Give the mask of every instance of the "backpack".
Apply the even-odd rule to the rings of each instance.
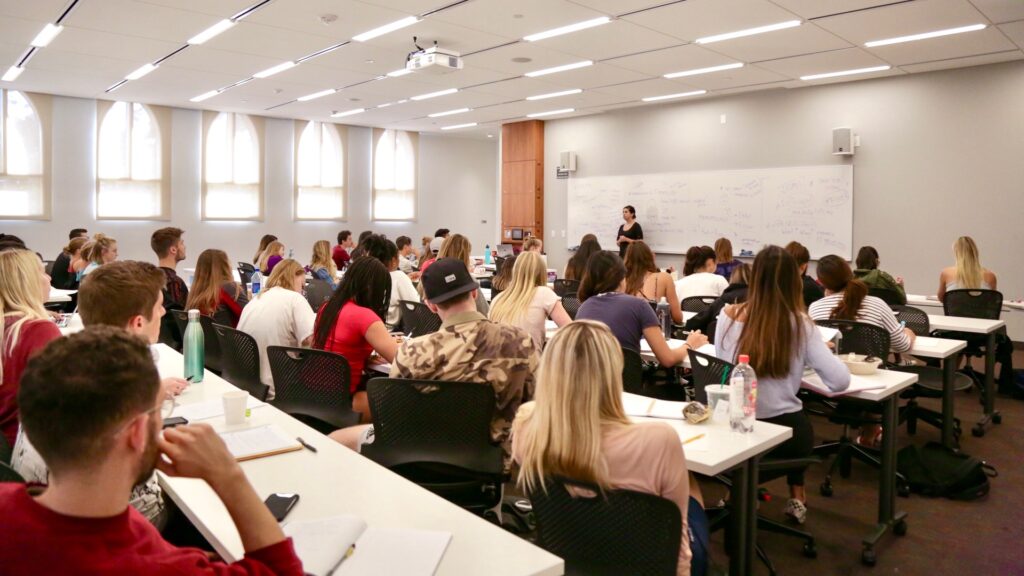
[[[988,494],[990,487],[989,479],[998,475],[994,467],[980,460],[953,449],[948,448],[937,442],[928,442],[924,446],[910,445],[900,450],[897,459],[897,470],[905,477],[912,492],[931,497],[946,497],[956,500],[975,500]]]

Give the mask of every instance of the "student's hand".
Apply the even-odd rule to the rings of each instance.
[[[903,286],[904,286],[904,278],[900,276],[897,276],[895,280],[898,285]]]
[[[161,379],[161,385],[164,390],[166,395],[173,397],[179,395],[188,388],[189,382],[181,378],[173,377],[168,378]]]
[[[207,481],[215,491],[228,485],[237,478],[244,478],[244,474],[238,464],[216,432],[208,424],[195,424],[166,429],[158,439],[158,447],[161,454],[157,461],[157,469],[171,476],[198,478]]]
[[[689,348],[690,349],[695,350],[709,343],[709,341],[706,335],[702,334],[700,330],[694,330],[688,336],[686,342]]]
[[[618,244],[628,243],[628,238],[624,235],[620,235],[617,241]]]

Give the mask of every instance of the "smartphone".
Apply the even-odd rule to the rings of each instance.
[[[171,428],[182,425],[188,425],[188,420],[183,417],[178,416],[164,419],[162,426],[163,429]]]
[[[266,499],[265,503],[278,522],[284,521],[284,519],[299,500],[299,494],[283,493],[273,493]]]

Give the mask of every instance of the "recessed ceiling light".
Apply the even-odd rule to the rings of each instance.
[[[312,100],[336,93],[338,91],[335,89],[328,89],[297,98],[297,101],[304,102]]]
[[[526,57],[515,57],[510,60],[515,63],[527,63],[532,62],[532,58]]]
[[[960,27],[929,32],[874,41],[865,42],[865,47],[876,47],[933,38],[981,30],[986,28],[986,24],[974,24]]]
[[[526,97],[526,101],[531,101],[540,100],[581,93],[584,90],[580,89],[572,89],[563,91],[550,93],[531,96]]]
[[[440,128],[443,130],[451,130],[465,128],[474,127],[479,124],[475,123],[469,123],[454,125],[444,126]]]
[[[125,78],[128,80],[136,80],[141,78],[148,74],[157,68],[157,66],[151,63],[147,63],[129,74]]]
[[[190,101],[195,102],[201,102],[219,94],[219,90],[212,90],[190,99]]]
[[[729,64],[689,70],[665,74],[664,77],[669,79],[690,76],[703,74],[739,68],[743,67],[744,63],[733,63]]]
[[[321,15],[318,19],[323,25],[329,25],[338,20],[338,15],[329,13]]]
[[[523,40],[531,42],[562,35],[606,24],[610,22],[611,18],[607,16],[596,18],[556,28],[523,37]]]
[[[417,101],[433,98],[450,94],[458,92],[458,88],[451,88],[449,89],[433,92],[411,97],[412,100]]]
[[[699,44],[704,44],[711,43],[770,32],[799,26],[802,24],[801,20],[791,20],[783,22],[742,30],[710,36],[702,38],[698,38],[695,42]]]
[[[253,77],[263,79],[294,67],[297,65],[295,61],[288,61],[259,72],[254,74]]]
[[[593,65],[593,61],[587,60],[554,67],[531,72],[523,74],[528,77],[536,77],[576,69],[586,67]]]
[[[227,30],[235,25],[235,22],[229,19],[224,19],[189,39],[187,44],[194,45],[200,45]]]
[[[365,112],[364,108],[355,109],[341,112],[335,112],[330,116],[337,118],[349,116]]]
[[[487,134],[487,138],[492,138],[495,136],[492,134]]]
[[[887,65],[872,67],[865,68],[809,75],[800,77],[801,80],[806,81],[851,75],[875,72],[890,70],[891,66]]]
[[[404,68],[402,69],[395,70],[386,74],[386,76],[391,77],[399,77],[410,73],[412,71]]]
[[[368,64],[372,64],[376,62],[372,59],[367,59],[363,61],[365,62],[363,63]]]
[[[527,114],[527,117],[531,118],[542,117],[561,114],[574,112],[576,110],[573,108],[567,108],[563,109],[530,114]]]
[[[10,82],[16,80],[24,70],[24,68],[16,66],[11,66],[5,73],[0,80]]]
[[[41,48],[46,46],[63,30],[63,26],[55,25],[51,23],[47,23],[43,28],[30,43],[32,46]]]
[[[353,41],[364,42],[399,29],[409,26],[418,22],[420,20],[415,16],[410,16],[368,31],[353,37]]]
[[[643,102],[651,102],[672,99],[693,96],[706,94],[707,90],[697,90],[688,92],[641,98]]]
[[[430,114],[429,113],[428,117],[433,118],[446,116],[458,114],[467,112],[472,110],[469,108],[461,108],[452,110]]]

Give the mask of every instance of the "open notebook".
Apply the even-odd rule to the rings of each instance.
[[[451,532],[405,529],[369,528],[361,518],[349,514],[321,519],[289,522],[282,530],[293,539],[296,552],[303,563],[304,571],[315,576],[347,576],[362,575],[385,576],[430,576],[434,574],[451,539]]]
[[[297,439],[289,435],[277,425],[271,424],[231,431],[222,432],[218,433],[224,441],[229,451],[238,461],[242,461],[294,451],[301,450],[302,446]]]
[[[869,377],[861,377],[853,376],[849,386],[846,390],[839,392],[834,392],[827,388],[817,373],[808,368],[804,373],[801,384],[803,388],[810,390],[818,394],[828,397],[837,397],[855,393],[857,392],[882,389],[886,388],[886,383],[882,381],[874,380]]]
[[[682,412],[687,403],[661,400],[629,393],[622,393],[623,406],[627,416],[663,418],[681,420],[685,419]]]

